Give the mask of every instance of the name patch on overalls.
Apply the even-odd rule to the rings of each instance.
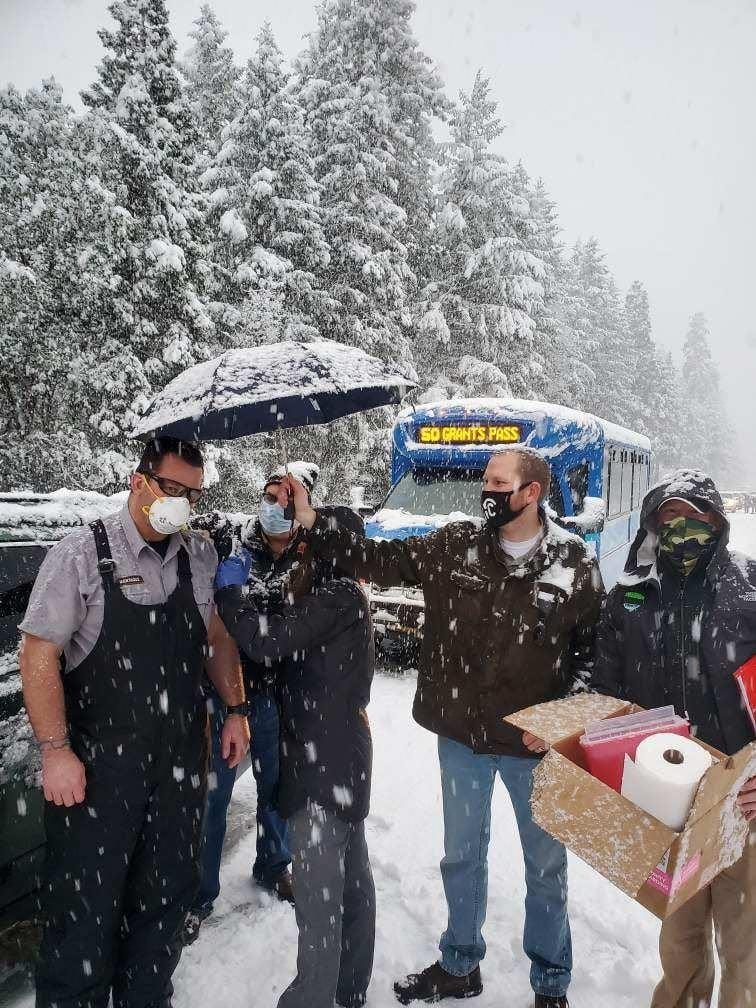
[[[137,575],[129,576],[117,579],[117,583],[121,586],[126,586],[133,585],[144,584],[144,581],[142,577]]]

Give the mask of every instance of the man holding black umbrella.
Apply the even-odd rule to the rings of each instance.
[[[352,575],[386,587],[402,584],[421,586],[425,597],[424,651],[412,715],[422,726],[437,734],[444,810],[445,854],[441,867],[448,908],[448,925],[440,940],[441,960],[395,984],[395,994],[401,1003],[472,997],[482,992],[480,963],[487,949],[482,935],[487,899],[487,861],[492,795],[496,776],[500,776],[509,793],[517,821],[525,863],[526,888],[524,950],[530,959],[535,1008],[565,1008],[573,962],[566,896],[567,864],[565,848],[534,823],[530,806],[535,758],[546,749],[543,742],[504,723],[504,716],[526,707],[563,696],[585,685],[590,673],[595,632],[603,591],[598,567],[583,541],[552,523],[544,509],[551,477],[548,463],[536,450],[520,445],[493,452],[482,479],[481,508],[487,519],[482,529],[472,522],[455,522],[430,535],[402,540],[373,541],[334,526],[326,514],[309,506],[304,488],[290,478],[297,519],[309,531],[308,541],[315,553]]]

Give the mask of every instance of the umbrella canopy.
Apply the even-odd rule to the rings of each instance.
[[[257,347],[230,350],[218,357],[191,367],[172,381],[154,399],[135,431],[137,437],[144,439],[157,435],[172,436],[189,441],[228,440],[262,432],[329,422],[347,415],[381,406],[398,403],[410,388],[416,387],[415,375],[411,368],[389,365],[357,349],[327,339],[301,343],[285,342]]]

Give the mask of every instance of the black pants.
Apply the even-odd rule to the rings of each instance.
[[[364,1003],[372,972],[375,936],[375,894],[363,823],[347,823],[332,812],[311,804],[288,819],[296,918],[299,930],[297,976],[279,998],[278,1008],[332,1008],[333,1004],[356,1008]]]
[[[48,837],[46,883],[41,900],[48,919],[37,974],[37,1008],[106,1008],[112,987],[114,1008],[162,1008],[169,1005],[172,992],[171,976],[181,954],[176,937],[199,883],[198,846],[206,783],[204,764],[196,765],[203,745],[196,747],[191,767],[174,767],[171,759],[158,771],[149,772],[151,761],[133,752],[99,754],[87,768],[85,802],[70,809],[47,804],[45,823]]]

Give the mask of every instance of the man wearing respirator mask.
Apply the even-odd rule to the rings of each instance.
[[[252,767],[257,787],[255,860],[252,869],[252,881],[285,902],[293,903],[287,823],[274,807],[279,781],[279,713],[274,690],[276,668],[259,665],[241,655],[249,710]],[[258,517],[249,531],[238,528],[229,533],[227,523],[219,527],[214,539],[221,565],[218,575],[218,587],[224,587],[228,581],[227,572],[231,566],[264,613],[284,603],[282,587],[287,575],[302,558],[298,548],[301,542],[299,524],[286,515],[287,493],[282,484],[286,469],[273,470],[263,487],[258,505]],[[220,732],[223,720],[216,715],[212,721],[212,746],[211,769],[217,785],[208,793],[204,830],[200,888],[181,933],[184,945],[196,941],[203,922],[212,912],[214,903],[220,892],[220,865],[229,807],[237,771],[222,759]],[[310,494],[320,471],[315,463],[294,460],[288,467],[300,477]],[[218,697],[210,694],[213,708],[223,710]]]
[[[526,867],[526,905],[523,947],[530,960],[534,1008],[566,1008],[573,961],[566,895],[567,862],[565,848],[539,828],[531,816],[533,771],[546,747],[542,741],[503,722],[505,715],[584,687],[591,670],[595,627],[604,590],[597,564],[580,539],[557,526],[545,511],[551,480],[550,466],[540,452],[521,444],[493,451],[483,474],[480,501],[486,524],[457,521],[425,536],[378,541],[341,529],[322,508],[314,510],[294,478],[289,480],[297,514],[315,556],[328,560],[348,575],[387,588],[401,584],[423,588],[425,602],[424,640],[413,715],[418,724],[437,734],[442,785],[445,855],[440,867],[447,901],[447,927],[440,940],[441,960],[394,983],[394,993],[401,1003],[474,997],[483,991],[480,964],[487,950],[483,937],[487,895],[487,855],[494,781],[499,775],[507,789],[515,810]]]
[[[22,625],[21,668],[26,708],[42,753],[47,858],[41,898],[46,921],[37,974],[37,1005],[105,1005],[110,998],[123,1008],[169,1004],[178,953],[177,936],[198,881],[197,862],[207,774],[207,712],[200,679],[206,670],[226,706],[222,749],[230,767],[241,761],[249,741],[239,654],[213,607],[213,583],[218,558],[211,542],[183,530],[202,491],[203,459],[197,446],[164,437],[150,441],[130,482],[130,495],[122,510],[72,533],[51,549],[41,567]]]
[[[624,576],[609,594],[600,624],[592,686],[600,692],[650,708],[671,704],[690,721],[693,734],[703,742],[727,754],[734,754],[754,739],[754,731],[733,674],[756,653],[756,560],[732,554],[728,546],[729,524],[719,492],[710,478],[696,470],[680,470],[649,491],[642,505],[640,529],[628,557]],[[742,813],[751,823],[751,838],[742,857],[663,922],[659,941],[663,976],[654,993],[651,1008],[682,1008],[711,1005],[715,980],[712,922],[715,926],[721,969],[720,1008],[741,1008],[756,985],[756,915],[753,895],[756,884],[756,777],[746,781],[737,800]]]

